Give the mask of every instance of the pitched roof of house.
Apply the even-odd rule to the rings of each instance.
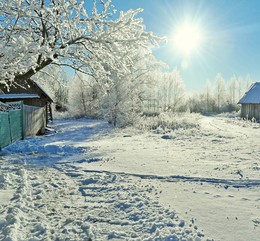
[[[260,82],[255,82],[257,83],[252,84],[248,91],[245,94],[240,100],[238,103],[239,104],[260,104]]]

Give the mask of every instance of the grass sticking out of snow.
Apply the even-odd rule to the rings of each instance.
[[[226,121],[226,123],[228,123],[242,127],[248,127],[256,129],[260,129],[260,123],[254,122],[256,121],[242,119],[240,118],[227,118]]]
[[[187,113],[162,113],[157,116],[143,116],[138,119],[134,124],[135,127],[142,130],[157,130],[155,129],[170,130],[185,129],[198,128],[199,126],[199,122],[200,116],[201,115],[192,113],[193,114]]]

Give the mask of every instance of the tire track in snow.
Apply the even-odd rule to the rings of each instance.
[[[131,176],[138,177],[142,179],[154,179],[166,182],[192,182],[205,183],[218,184],[222,184],[227,186],[231,186],[235,188],[245,188],[249,187],[260,186],[260,180],[254,179],[225,179],[211,178],[197,177],[181,176],[177,175],[173,176],[162,176],[158,175],[142,174],[131,173],[121,172],[100,171],[98,170],[84,170],[84,172],[93,173],[101,173],[114,174],[126,176]]]
[[[222,119],[207,117],[204,116],[201,120],[202,124],[201,126],[205,129],[209,129],[214,131],[214,130],[218,132],[218,133],[221,132],[225,134],[224,136],[226,136],[230,134],[231,136],[242,137],[245,139],[248,138],[248,134],[241,132],[241,127],[236,126],[225,122],[225,126],[223,123],[224,123],[224,120]],[[210,127],[212,128],[207,128]]]

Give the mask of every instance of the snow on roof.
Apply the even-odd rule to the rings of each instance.
[[[33,80],[32,80],[37,87],[44,93],[46,97],[50,99],[51,102],[53,102],[52,98],[50,97],[40,84]]]
[[[240,100],[238,103],[239,104],[260,104],[260,82],[255,82],[257,83],[252,84],[250,88]]]
[[[24,93],[26,94],[0,94],[0,99],[29,99],[40,98],[40,96],[36,94],[28,94]]]

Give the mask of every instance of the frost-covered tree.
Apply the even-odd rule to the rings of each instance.
[[[172,72],[166,72],[161,74],[161,76],[160,80],[158,84],[159,88],[158,89],[158,93],[160,101],[160,105],[162,106],[164,111],[170,111],[174,112],[179,111],[183,111],[185,108],[186,101],[184,84],[179,71],[176,67]]]
[[[192,94],[189,99],[189,107],[191,112],[202,113],[216,112],[217,111],[216,102],[214,96],[212,92],[212,86],[210,82],[208,81],[207,81],[203,90],[199,93]]]
[[[22,80],[30,78],[36,73],[48,66],[52,64],[70,66],[75,69],[93,76],[97,81],[109,82],[110,72],[114,70],[122,77],[129,72],[128,67],[132,60],[124,57],[130,50],[139,46],[146,47],[151,44],[156,44],[158,39],[151,33],[145,31],[141,18],[136,18],[136,16],[141,10],[130,10],[126,12],[120,12],[118,18],[115,18],[114,11],[110,0],[94,0],[85,4],[84,1],[74,0],[5,0],[0,2],[0,79],[2,84],[7,84],[16,80]]]
[[[242,96],[245,92],[252,81],[249,75],[244,77],[240,76],[233,75],[227,82],[221,75],[222,74],[217,74],[215,81],[215,85],[213,90],[211,83],[207,81],[203,90],[190,96],[189,101],[189,107],[191,112],[198,112],[202,113],[207,112],[229,112],[238,111],[240,107],[237,103]]]
[[[71,115],[78,117],[84,116],[90,118],[97,118],[101,116],[101,106],[104,94],[100,89],[98,85],[91,76],[85,75],[79,72],[76,72],[72,80],[69,85],[69,99],[68,108]]]
[[[93,81],[93,77],[85,75],[77,72],[70,84],[69,91],[69,111],[74,116],[103,117],[115,126],[124,126],[128,124],[132,124],[137,116],[141,113],[144,99],[145,100],[153,85],[153,80],[152,75],[162,64],[153,57],[150,49],[140,47],[132,50],[124,57],[131,59],[132,64],[128,66],[128,73],[122,76],[120,72],[116,70],[110,70],[110,75],[109,82],[101,79],[97,82]],[[109,68],[109,66],[105,66],[105,68]]]
[[[208,81],[206,81],[206,84],[204,92],[205,102],[205,112],[212,112],[214,111],[215,103],[213,100],[212,91],[211,83]]]
[[[103,114],[108,121],[116,126],[122,126],[133,123],[138,114],[140,114],[142,110],[143,101],[147,98],[147,95],[150,89],[153,84],[153,80],[151,77],[151,73],[160,67],[161,63],[156,60],[149,49],[141,47],[137,49],[133,49],[124,57],[132,59],[128,67],[129,72],[124,75],[122,75],[116,71],[111,71],[112,76],[111,81],[107,83],[106,88],[107,88],[107,92],[103,101]]]
[[[238,101],[238,97],[239,98],[237,94],[238,84],[238,80],[236,76],[235,75],[231,77],[227,84],[227,97],[229,104],[235,105]]]
[[[222,105],[224,105],[225,99],[225,81],[224,79],[220,73],[219,72],[216,76],[215,81],[215,95],[218,111],[222,111],[221,110]]]
[[[245,76],[244,81],[243,80],[243,78],[241,77],[239,77],[240,82],[242,87],[241,87],[240,91],[242,88],[242,93],[243,91],[242,96],[244,93],[244,92],[248,90],[254,81],[252,80],[250,75],[249,74]],[[241,94],[241,92],[239,93],[240,97],[242,97]],[[244,82],[246,83],[242,84],[242,82]]]

